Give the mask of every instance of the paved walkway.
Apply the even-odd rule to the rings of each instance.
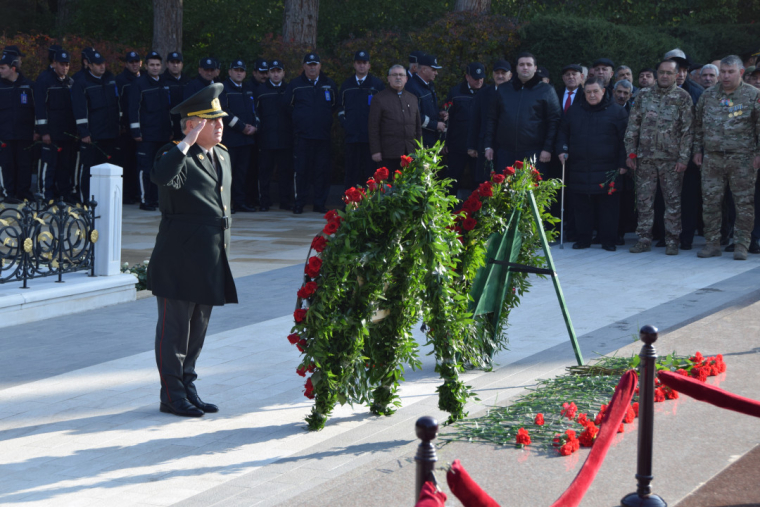
[[[337,497],[320,496],[396,458],[406,460],[415,444],[413,422],[420,414],[445,418],[437,408],[435,389],[439,382],[431,359],[422,349],[423,369],[409,373],[402,391],[403,408],[391,418],[371,417],[363,406],[339,407],[323,432],[305,433],[303,419],[312,404],[302,394],[303,379],[294,373],[300,356],[285,338],[292,324],[292,311],[308,244],[324,222],[319,215],[278,212],[235,215],[232,252],[241,304],[214,309],[205,349],[199,361],[199,390],[204,398],[221,406],[221,412],[195,420],[180,419],[158,412],[158,384],[152,347],[156,311],[154,298],[2,330],[0,337],[0,455],[0,504],[17,505],[247,505],[293,505],[308,497],[314,505],[337,505]],[[650,322],[666,332],[760,298],[760,255],[738,263],[729,256],[704,260],[696,258],[696,250],[668,258],[662,249],[635,256],[622,249],[614,254],[596,248],[582,251],[552,249],[585,358],[631,345],[639,327]],[[483,402],[470,405],[471,414],[484,409],[484,404],[503,403],[542,376],[557,374],[574,361],[551,281],[538,279],[510,320],[510,350],[499,355],[495,372],[469,372],[464,379],[477,390]],[[158,217],[127,208],[125,215],[125,259],[134,262],[148,258]],[[396,505],[392,499],[380,496],[343,505]],[[634,485],[627,469],[619,493],[623,494]],[[410,490],[396,490],[405,504],[412,504]],[[757,369],[757,355],[751,349],[745,359]],[[542,475],[557,467],[540,466],[533,471]],[[678,346],[680,352],[691,352],[688,339]],[[706,440],[723,438],[718,435],[704,435]],[[407,465],[403,476],[413,473]]]

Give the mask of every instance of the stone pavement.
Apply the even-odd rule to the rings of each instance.
[[[181,419],[158,412],[158,383],[152,346],[156,314],[154,298],[1,330],[0,343],[0,505],[226,505],[412,505],[413,470],[408,461],[415,448],[414,421],[423,414],[446,418],[437,408],[435,362],[421,350],[423,369],[409,373],[401,392],[403,407],[391,418],[371,417],[364,406],[339,407],[323,432],[305,433],[303,420],[312,403],[302,395],[303,379],[295,374],[300,354],[285,339],[293,322],[291,315],[308,245],[324,222],[318,214],[277,212],[235,215],[232,251],[241,304],[215,309],[199,368],[198,388],[204,398],[221,406],[221,412],[195,420]],[[552,250],[585,358],[626,347],[627,354],[639,347],[632,340],[641,324],[655,324],[663,333],[661,351],[730,353],[725,387],[759,398],[748,380],[757,368],[757,312],[752,303],[760,298],[760,255],[738,263],[729,257],[698,259],[695,250],[667,258],[662,248],[646,254],[610,253],[597,248],[576,252],[569,248]],[[483,400],[468,407],[472,415],[495,403],[502,404],[541,377],[556,375],[574,361],[551,281],[537,279],[509,324],[510,350],[499,354],[495,372],[469,371],[464,377]],[[657,459],[668,459],[678,485],[667,498],[671,505],[717,473],[727,464],[727,452],[740,457],[759,441],[753,421],[726,422],[724,416],[704,416],[691,400],[680,400],[677,418],[666,414],[671,438],[692,432],[696,437],[675,443]],[[470,455],[482,460],[464,464],[506,505],[548,505],[573,476],[580,464],[513,449],[491,450],[478,445],[451,444],[440,449],[442,461]],[[124,258],[131,263],[148,259],[159,215],[125,209]],[[608,460],[598,482],[609,497],[597,492],[589,505],[608,505],[633,488],[633,460]],[[635,439],[626,434],[617,447],[629,454]],[[497,474],[499,461],[522,482]],[[708,323],[722,326],[723,335],[710,334]],[[696,456],[691,467],[682,467],[682,456]],[[655,487],[671,486],[664,473]]]

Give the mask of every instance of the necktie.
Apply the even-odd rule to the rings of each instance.
[[[575,91],[569,91],[568,94],[566,101],[564,105],[564,111],[562,112],[567,112],[567,111],[572,104],[572,96],[574,92]]]
[[[317,81],[316,80],[312,80],[310,81],[312,85],[312,86],[316,86]]]
[[[364,80],[362,79],[363,80],[358,80],[358,86],[361,86]]]

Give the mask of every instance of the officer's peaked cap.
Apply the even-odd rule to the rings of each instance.
[[[476,62],[471,62],[467,67],[467,74],[471,76],[472,78],[477,80],[485,78],[485,68],[483,64]]]
[[[179,114],[181,118],[198,117],[206,119],[213,119],[228,116],[221,108],[219,97],[225,86],[220,83],[214,83],[200,90],[170,110],[172,114]]]
[[[320,58],[318,54],[312,52],[305,54],[303,61],[304,64],[319,64],[320,62]]]
[[[434,55],[424,54],[422,56],[418,57],[417,61],[418,65],[423,66],[427,66],[436,69],[441,69],[442,67],[438,64],[437,59]]]
[[[62,49],[57,51],[54,57],[54,61],[56,62],[63,63],[70,63],[70,53],[67,51]]]

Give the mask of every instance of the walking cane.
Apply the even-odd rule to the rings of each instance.
[[[565,162],[563,159],[562,164],[562,177],[561,200],[561,210],[560,233],[560,249],[564,249],[564,204],[565,182]]]

